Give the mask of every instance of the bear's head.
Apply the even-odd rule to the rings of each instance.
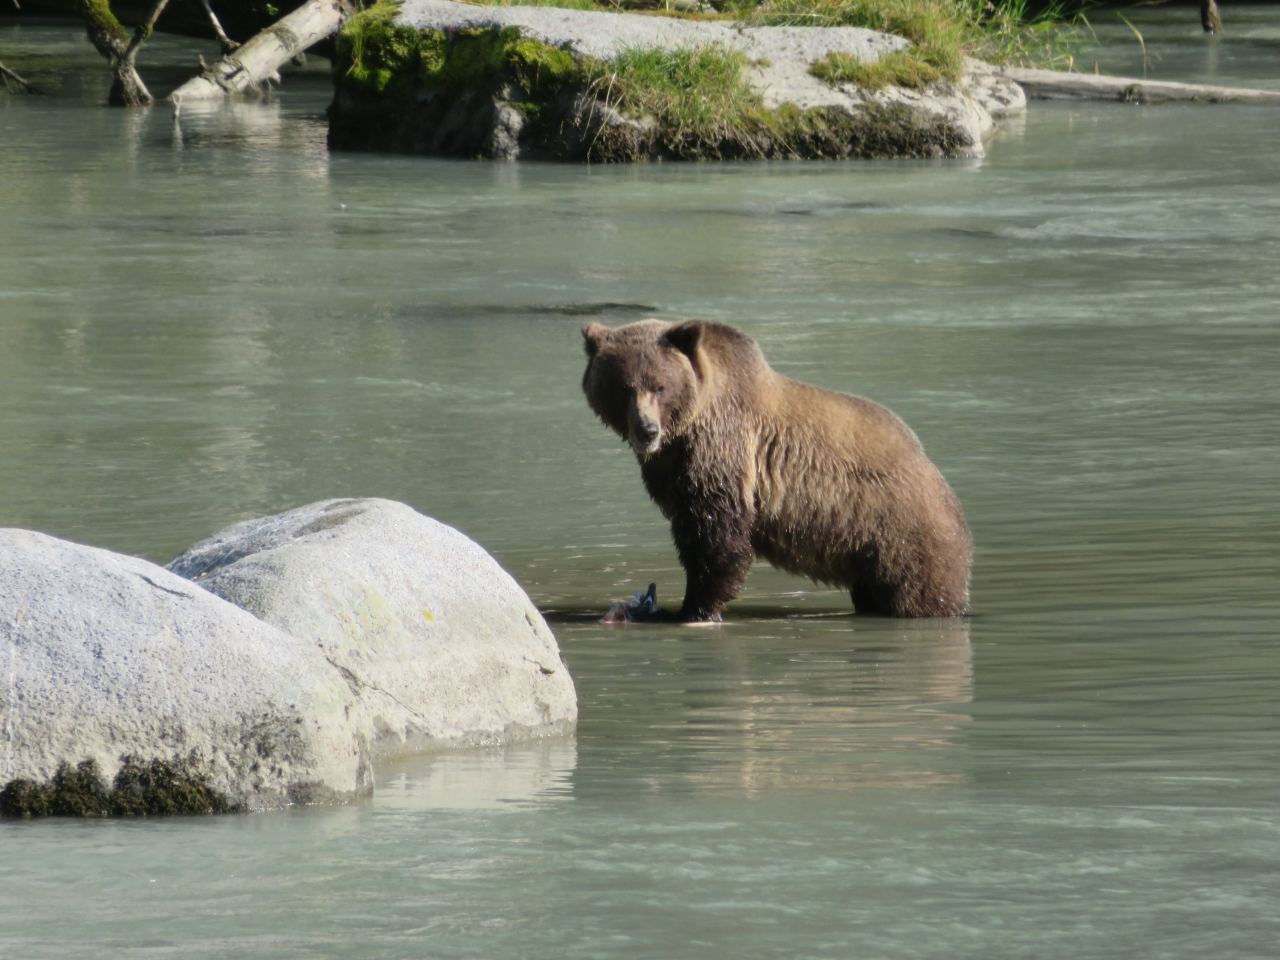
[[[669,439],[679,435],[697,411],[700,385],[705,373],[705,358],[700,350],[706,326],[701,320],[672,324],[648,319],[612,330],[592,321],[581,328],[588,361],[582,385],[590,406],[606,425],[628,441],[635,453],[642,458],[656,454]]]

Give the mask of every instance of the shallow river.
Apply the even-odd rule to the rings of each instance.
[[[0,94],[0,521],[163,561],[225,524],[331,496],[390,496],[458,527],[492,551],[547,613],[578,685],[582,716],[576,740],[424,759],[381,771],[375,798],[348,808],[158,822],[0,822],[0,956],[7,958],[1038,958],[1275,958],[1280,931],[1280,108],[1037,104],[993,139],[986,161],[601,167],[518,166],[328,153],[323,142],[327,76],[316,62],[268,100],[204,114],[104,109],[104,69],[75,28],[2,19],[0,60],[53,92],[47,100]],[[662,519],[643,494],[633,457],[592,418],[580,393],[582,320],[620,323],[649,315],[727,319],[755,336],[779,371],[886,403],[912,424],[962,500],[977,543],[972,618],[950,624],[853,617],[846,596],[758,567],[721,629],[605,628],[593,622],[609,603],[657,579],[660,599],[676,604],[683,580]],[[1280,8],[1226,7],[1227,35],[1206,42],[1191,7],[1140,13],[1151,76],[1280,87]],[[179,80],[207,45],[160,36],[142,58],[158,91]],[[1123,24],[1100,25],[1102,69],[1141,73],[1142,51]]]

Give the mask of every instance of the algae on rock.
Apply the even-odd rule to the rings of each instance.
[[[372,763],[401,755],[569,734],[577,721],[577,695],[553,634],[520,586],[484,549],[456,530],[390,501],[341,499],[235,525],[192,547],[166,567],[24,530],[0,529],[0,645],[6,650],[7,682],[0,686],[0,817],[120,816],[255,810],[352,801],[373,792]]]
[[[330,144],[337,147],[476,156],[502,156],[511,152],[513,145],[502,138],[503,121],[536,150],[539,141],[552,141],[552,130],[537,130],[539,119],[564,122],[571,113],[566,95],[587,85],[587,73],[574,55],[523,36],[516,28],[421,31],[393,23],[398,6],[384,2],[351,19],[337,37],[334,67],[337,96],[330,110]]]
[[[49,816],[91,817],[122,816],[155,816],[235,812],[243,807],[215,789],[198,753],[146,761],[132,756],[126,756],[111,786],[107,785],[95,759],[83,760],[73,768],[64,761],[49,781],[41,782],[28,778],[14,778],[0,790],[0,818],[35,818]]]
[[[580,81],[584,73],[570,53],[521,36],[519,30],[461,30],[447,36],[443,30],[420,31],[394,24],[397,5],[384,2],[349,20],[338,36],[335,69],[340,80],[363,92],[394,96],[422,89],[450,92],[512,82],[528,97],[543,98],[558,92],[565,83]]]

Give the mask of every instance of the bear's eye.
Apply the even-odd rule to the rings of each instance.
[[[665,386],[660,385],[655,388],[654,392],[659,395],[663,394],[665,390]]]

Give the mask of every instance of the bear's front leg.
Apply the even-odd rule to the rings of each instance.
[[[678,618],[684,622],[717,622],[721,620],[725,604],[735,598],[751,566],[754,556],[750,534],[750,516],[742,506],[727,511],[722,503],[718,510],[706,507],[679,511],[672,519],[672,533],[681,563],[686,572],[686,592]]]

